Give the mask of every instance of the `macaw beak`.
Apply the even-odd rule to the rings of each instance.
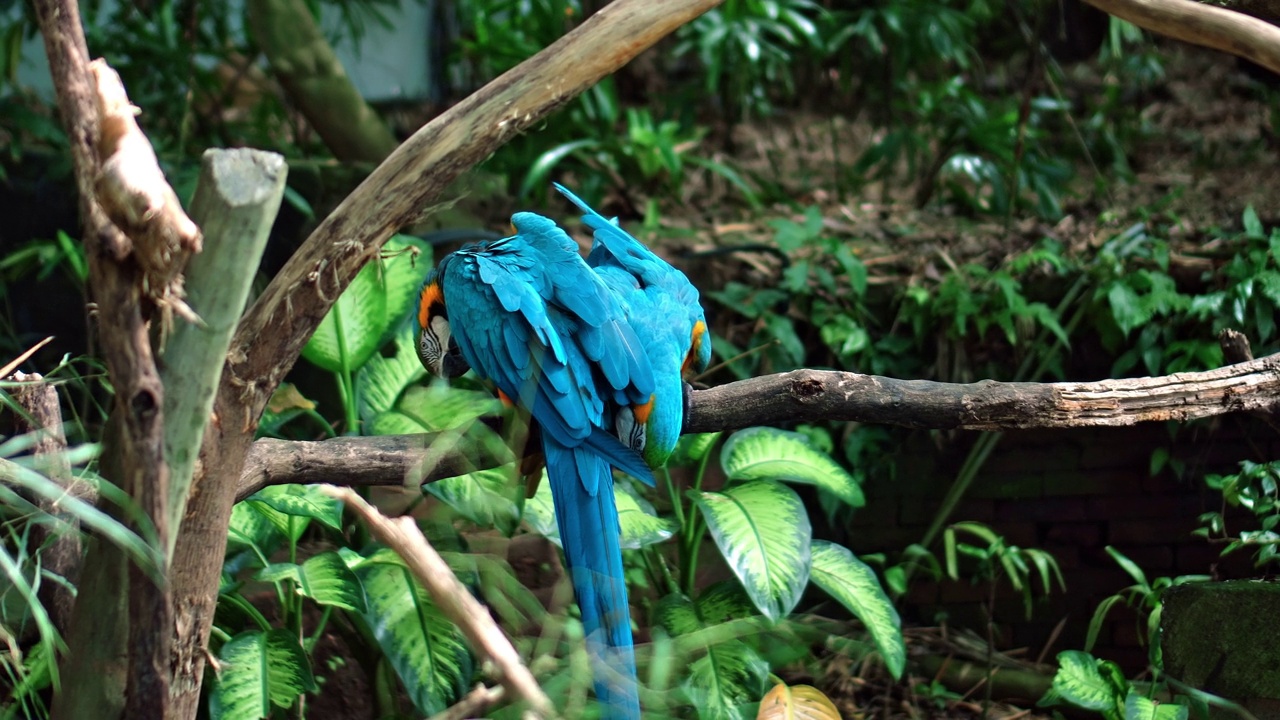
[[[441,314],[427,320],[427,325],[421,330],[418,349],[419,357],[423,364],[432,374],[447,379],[455,378],[467,372],[470,368],[452,334],[448,319]]]
[[[436,374],[447,379],[453,379],[466,373],[470,368],[469,364],[462,355],[456,342],[450,337],[448,350],[441,356]]]

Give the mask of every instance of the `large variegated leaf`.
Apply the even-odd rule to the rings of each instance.
[[[380,262],[386,296],[386,327],[394,327],[405,318],[409,318],[411,311],[416,311],[415,302],[428,270],[432,264],[432,246],[427,242],[414,236],[397,234],[389,238],[382,248]]]
[[[317,690],[307,657],[295,635],[287,629],[278,628],[265,632],[251,631],[240,634],[225,644],[219,655],[220,667],[210,700],[210,715],[215,720],[256,720],[268,716],[272,704],[288,708],[301,693]]]
[[[813,541],[811,581],[842,604],[864,623],[879,649],[887,668],[895,679],[900,678],[905,666],[906,653],[899,615],[879,582],[873,570],[844,547],[825,541]]]
[[[654,623],[666,630],[669,635],[676,637],[689,634],[707,627],[755,615],[756,609],[739,585],[731,580],[712,584],[701,594],[696,603],[685,596],[677,593],[664,597],[654,609]]]
[[[413,323],[406,319],[400,325],[390,345],[381,352],[373,354],[357,373],[356,382],[359,416],[364,423],[368,423],[380,414],[393,409],[406,389],[423,378],[427,373],[417,355],[415,329]]]
[[[411,236],[394,236],[384,245],[381,257],[366,264],[334,304],[302,351],[304,357],[321,368],[333,372],[351,372],[364,365],[387,338],[390,329],[405,317],[430,262],[430,246]],[[414,256],[413,248],[426,253],[426,259]]]
[[[614,489],[615,502],[618,511],[621,534],[621,548],[626,549],[637,549],[662,542],[671,537],[677,529],[674,520],[659,517],[654,508],[647,500],[632,492],[624,484],[615,484]]]
[[[300,565],[292,563],[273,563],[258,573],[258,580],[274,582],[287,578],[295,581],[298,594],[313,600],[322,605],[333,606],[356,612],[364,612],[366,607],[362,585],[354,573],[337,553],[330,551],[309,558]]]
[[[1158,703],[1150,699],[1134,688],[1130,688],[1124,704],[1125,708],[1125,720],[1187,720],[1189,716],[1189,707],[1180,704],[1167,702]]]
[[[362,615],[419,711],[428,715],[436,713],[453,704],[466,690],[472,675],[472,659],[457,628],[444,617],[395,554],[384,550],[376,552],[356,566],[356,573],[364,587],[368,610]]]
[[[386,288],[377,262],[370,262],[363,267],[340,296],[320,323],[301,353],[304,358],[323,369],[335,373],[351,372],[363,365],[376,350],[386,330],[387,312]],[[330,278],[322,277],[319,282],[330,282]]]
[[[634,549],[664,541],[674,534],[675,526],[671,521],[658,517],[650,504],[615,483],[614,488],[614,500],[618,509],[621,532],[621,548]],[[523,518],[534,531],[560,545],[559,533],[555,518],[554,504],[549,482],[542,482],[539,486],[534,496],[525,501]]]
[[[680,437],[668,461],[668,465],[678,467],[693,466],[699,464],[712,449],[715,443],[720,438],[721,432],[685,435]]]
[[[434,432],[468,426],[479,417],[498,414],[502,407],[501,402],[492,396],[482,392],[455,388],[440,384],[433,384],[429,386],[414,386],[406,391],[398,409],[419,422],[421,426],[420,432]]]
[[[725,443],[721,453],[721,463],[726,476],[735,480],[777,480],[813,485],[834,495],[853,508],[865,505],[865,499],[857,481],[828,455],[817,448],[803,434],[766,427],[754,427],[734,433]]]
[[[464,517],[481,526],[495,527],[508,536],[512,535],[519,523],[520,511],[513,494],[524,490],[514,479],[514,465],[471,473],[426,484],[424,489],[447,504]]]
[[[706,654],[692,663],[682,686],[698,710],[699,717],[705,720],[739,720],[749,716],[745,709],[757,700],[763,691],[769,670],[768,666],[755,651],[740,641],[730,641],[713,646]]]
[[[1079,651],[1064,651],[1058,654],[1059,669],[1053,680],[1052,690],[1063,699],[1081,708],[1100,712],[1116,708],[1117,702],[1114,690],[1099,670],[1097,660],[1087,653]]]
[[[267,486],[253,495],[247,500],[261,503],[280,513],[297,518],[303,518],[317,520],[335,530],[340,530],[342,526],[342,505],[340,501],[322,491],[318,486],[297,484]]]
[[[816,688],[806,685],[789,686],[779,683],[770,690],[761,701],[756,720],[842,720],[838,710],[827,696]]]
[[[690,492],[701,511],[713,538],[729,566],[738,577],[747,593],[765,616],[776,623],[794,608],[809,580],[810,562],[811,526],[804,506],[794,491],[781,483],[757,480],[730,487],[720,492]]]
[[[680,688],[698,710],[699,717],[736,720],[749,716],[744,709],[761,695],[769,667],[750,647],[735,639],[699,647]],[[674,594],[661,599],[654,612],[655,622],[673,637],[687,635],[754,612],[740,588],[731,583],[719,583],[710,588],[695,602],[682,595]]]
[[[228,544],[237,548],[253,548],[263,555],[268,555],[284,542],[288,525],[287,516],[262,503],[244,501],[233,505],[228,532]]]

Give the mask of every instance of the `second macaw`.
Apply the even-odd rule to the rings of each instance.
[[[516,232],[512,237],[469,245],[442,259],[423,286],[417,314],[420,358],[432,373],[452,378],[470,367],[512,401],[529,410],[541,429],[542,445],[564,553],[580,610],[593,666],[596,693],[606,719],[629,720],[640,717],[627,592],[623,574],[618,516],[614,500],[611,466],[652,484],[652,474],[639,455],[611,433],[617,409],[649,405],[656,389],[651,363],[618,298],[578,254],[576,243],[551,221],[532,213],[518,213],[511,219]]]
[[[665,464],[680,436],[683,425],[685,376],[705,371],[709,363],[712,349],[698,291],[686,277],[611,220],[604,218],[564,186],[556,183],[555,187],[584,213],[582,220],[594,233],[594,241],[587,262],[622,301],[629,322],[645,348],[655,376],[655,392],[649,404],[621,408],[615,417],[615,430],[620,440],[642,454],[649,466],[656,469]]]

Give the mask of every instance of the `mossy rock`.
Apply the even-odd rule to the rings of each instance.
[[[1169,675],[1193,686],[1244,704],[1261,717],[1280,717],[1280,636],[1277,632],[1277,621],[1280,617],[1280,583],[1247,580],[1225,582],[1185,584],[1169,588],[1163,595],[1162,630],[1162,647],[1165,669]]]

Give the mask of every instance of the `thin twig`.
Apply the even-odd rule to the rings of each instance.
[[[457,579],[444,560],[429,544],[411,517],[387,518],[350,489],[323,485],[324,492],[342,501],[363,520],[376,538],[399,554],[415,577],[422,583],[441,612],[459,628],[477,654],[492,661],[497,668],[500,681],[512,698],[522,701],[543,719],[555,716],[552,704],[522,661],[518,653],[485,609]]]

